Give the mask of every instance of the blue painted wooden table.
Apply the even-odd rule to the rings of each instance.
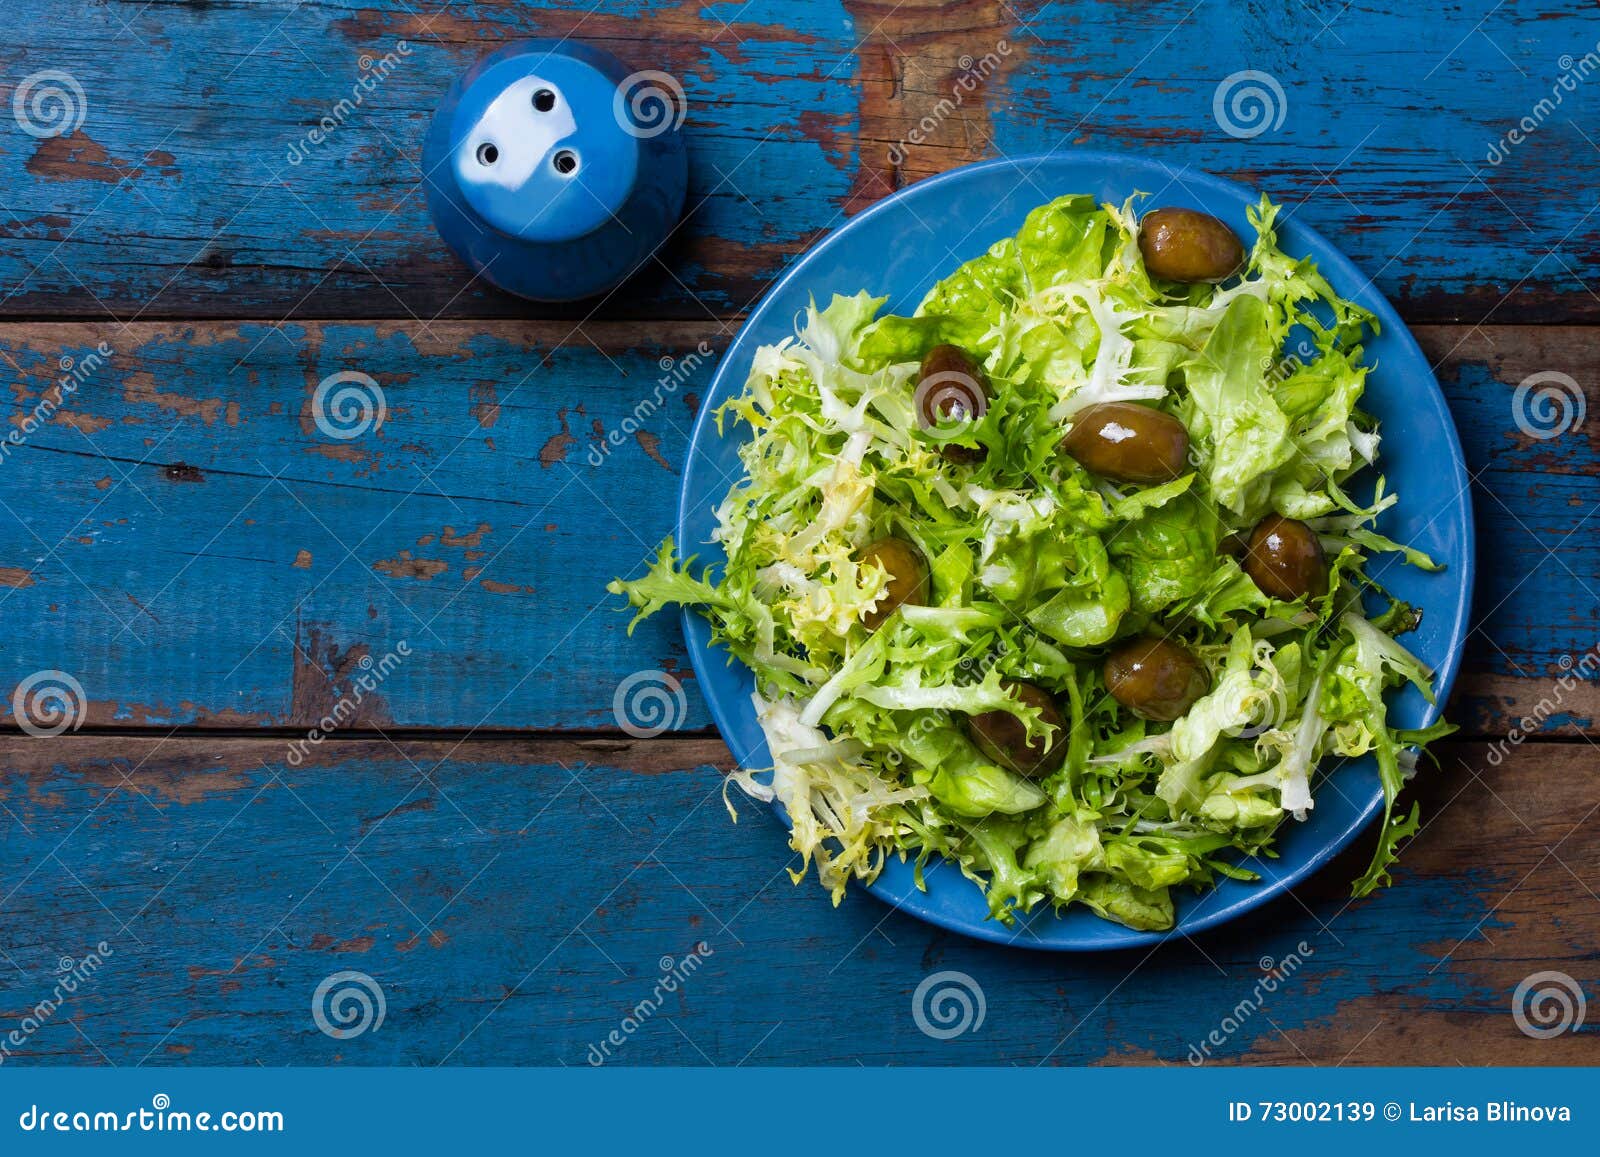
[[[1402,3],[882,3],[866,0],[739,4],[266,0],[250,4],[31,1],[0,52],[0,352],[11,438],[0,444],[0,690],[66,688],[76,730],[37,739],[10,714],[0,745],[0,1060],[9,1063],[770,1063],[1597,1062],[1594,1035],[1525,1036],[1510,1014],[1515,986],[1541,969],[1600,985],[1600,825],[1596,810],[1596,440],[1580,411],[1600,360],[1600,87],[1596,21],[1552,0],[1449,5],[1427,16]],[[1151,952],[1053,958],[963,941],[853,895],[835,910],[815,885],[791,886],[783,831],[752,806],[731,826],[720,799],[727,764],[666,615],[629,637],[603,581],[635,570],[670,525],[690,418],[741,313],[812,239],[900,185],[973,159],[1080,146],[1134,149],[1259,185],[1334,238],[1399,306],[1438,368],[1471,462],[1482,555],[1472,648],[1451,712],[1463,731],[1414,786],[1427,818],[1390,891],[1350,904],[1351,858],[1237,925]],[[473,282],[429,230],[416,161],[428,117],[452,76],[508,38],[579,36],[676,78],[686,92],[693,179],[686,221],[657,265],[599,306],[534,307]],[[639,740],[619,729],[613,696],[636,671],[663,671],[685,689],[669,735]],[[944,1040],[913,1014],[914,993],[936,972],[963,972],[983,995],[982,1022]],[[382,423],[319,424],[318,384],[334,374],[385,402]],[[1567,405],[1530,416],[1530,390]]]

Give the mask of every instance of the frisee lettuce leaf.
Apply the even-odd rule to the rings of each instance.
[[[609,585],[643,618],[670,606],[691,606],[711,623],[713,639],[752,670],[772,767],[736,771],[729,782],[788,813],[792,845],[838,902],[850,880],[873,880],[890,854],[914,860],[920,883],[931,860],[949,860],[984,889],[993,918],[1007,922],[1040,904],[1077,905],[1136,929],[1171,928],[1176,890],[1255,876],[1239,859],[1270,850],[1277,828],[1312,814],[1320,769],[1372,753],[1385,789],[1384,826],[1358,896],[1387,883],[1397,849],[1420,822],[1395,804],[1421,747],[1451,728],[1400,731],[1389,725],[1384,692],[1405,682],[1430,695],[1430,674],[1393,636],[1416,621],[1403,606],[1371,618],[1360,613],[1368,557],[1390,551],[1425,569],[1435,561],[1373,530],[1374,520],[1398,500],[1379,478],[1364,506],[1359,472],[1377,460],[1380,432],[1359,407],[1368,371],[1360,344],[1376,329],[1370,313],[1339,296],[1309,261],[1290,258],[1276,244],[1277,207],[1264,200],[1248,214],[1256,233],[1245,269],[1226,285],[1175,286],[1150,278],[1139,255],[1136,208],[1067,195],[1033,210],[1021,230],[939,280],[911,316],[882,314],[883,300],[863,292],[806,309],[792,338],[756,351],[744,390],[714,412],[720,429],[739,429],[742,473],[715,511],[721,562],[701,567],[668,539],[644,575]],[[1159,486],[1112,486],[1059,451],[1060,437],[1083,407],[1108,400],[1151,405],[1183,421],[1191,437],[1190,472]],[[1099,672],[1108,647],[1142,633],[1179,640],[1208,667],[1211,689],[1170,725],[1135,718],[1107,694]],[[1262,594],[1223,546],[1270,511],[1312,522],[1332,560],[1329,590],[1287,604]],[[982,363],[993,393],[981,419],[920,429],[914,400],[919,360],[938,343],[956,343]],[[862,547],[889,534],[914,543],[930,564],[926,606],[902,605],[874,631],[864,624],[885,597],[889,575],[862,560]],[[1052,754],[1047,775],[1031,780],[991,758],[972,740],[971,716],[1005,711]],[[1019,679],[1051,693],[1065,722],[1058,727],[1007,689]],[[979,461],[954,462],[940,452],[951,443],[982,450]]]

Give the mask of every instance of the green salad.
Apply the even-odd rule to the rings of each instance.
[[[757,350],[743,393],[716,411],[719,428],[741,423],[743,473],[715,512],[725,563],[700,569],[668,539],[644,576],[609,585],[645,617],[672,604],[694,607],[756,678],[755,704],[774,766],[736,771],[731,779],[756,799],[782,802],[792,823],[791,843],[838,902],[851,878],[872,881],[890,854],[914,858],[919,883],[931,858],[951,860],[985,892],[992,917],[1007,923],[1040,904],[1079,905],[1138,930],[1173,926],[1173,888],[1255,877],[1240,859],[1270,853],[1279,824],[1308,818],[1318,793],[1339,790],[1338,775],[1317,776],[1324,757],[1375,755],[1385,793],[1384,826],[1356,896],[1380,887],[1419,814],[1394,807],[1423,744],[1454,729],[1399,730],[1388,722],[1384,690],[1408,681],[1431,699],[1430,673],[1396,638],[1415,626],[1420,612],[1385,595],[1362,570],[1372,554],[1401,550],[1411,565],[1437,570],[1430,558],[1377,534],[1373,519],[1398,500],[1374,471],[1380,432],[1359,406],[1367,374],[1361,343],[1377,326],[1371,313],[1337,295],[1313,264],[1280,251],[1267,198],[1248,214],[1256,236],[1249,249],[1221,221],[1189,210],[1119,207],[1074,194],[1034,209],[1021,230],[938,281],[912,316],[879,315],[884,300],[864,292],[806,310],[793,338]]]

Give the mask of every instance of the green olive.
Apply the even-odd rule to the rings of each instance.
[[[1326,593],[1328,578],[1327,564],[1316,533],[1303,522],[1271,514],[1259,522],[1251,532],[1242,566],[1246,573],[1263,593],[1271,597],[1287,601]]]
[[[1213,216],[1189,209],[1165,208],[1146,213],[1140,223],[1139,244],[1147,271],[1154,277],[1177,282],[1220,282],[1237,272],[1244,262],[1245,254],[1241,242],[1228,226]]]
[[[968,718],[967,725],[974,742],[989,757],[1024,776],[1039,778],[1049,775],[1061,765],[1067,750],[1066,724],[1052,697],[1044,689],[1027,682],[1003,680],[1002,685],[1010,695],[1025,706],[1038,708],[1042,722],[1055,728],[1048,739],[1029,736],[1023,723],[1012,714],[1002,710],[981,713]]]
[[[1117,701],[1142,718],[1159,721],[1172,721],[1185,713],[1209,688],[1209,674],[1196,657],[1183,646],[1161,639],[1142,637],[1124,643],[1110,653],[1104,663],[1102,674],[1107,689]]]
[[[1164,482],[1181,476],[1188,467],[1189,438],[1183,423],[1161,411],[1126,401],[1091,405],[1075,414],[1071,428],[1061,442],[1061,448],[1092,473],[1114,481],[1136,483]]]
[[[919,424],[925,429],[957,421],[980,420],[987,411],[992,392],[987,376],[979,363],[964,350],[954,345],[941,344],[930,350],[922,362],[915,397]],[[984,460],[986,448],[946,444],[939,449],[945,460],[962,464],[971,464]]]
[[[885,537],[870,544],[862,550],[861,561],[883,569],[888,574],[888,582],[884,593],[873,610],[867,613],[865,621],[869,629],[875,630],[902,604],[923,605],[928,597],[929,585],[929,570],[921,551],[908,541],[895,537]]]

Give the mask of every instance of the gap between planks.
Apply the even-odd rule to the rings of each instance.
[[[642,739],[617,731],[536,730],[398,727],[385,729],[353,728],[319,740],[311,750],[376,748],[380,750],[402,744],[425,747],[503,748],[519,755],[513,762],[534,762],[564,750],[583,758],[626,753],[653,767],[668,762],[677,767],[708,765],[731,769],[736,762],[715,730],[686,731]],[[103,746],[114,755],[118,745],[200,744],[242,749],[294,744],[306,739],[307,729],[276,726],[259,728],[184,726],[162,730],[159,726],[90,727],[43,742],[12,726],[0,727],[0,766],[41,766],[64,754],[63,745],[84,749]],[[1514,747],[1600,748],[1585,735],[1552,734],[1528,736]],[[1447,742],[1456,749],[1500,747],[1504,736],[1456,734]],[[324,758],[307,763],[338,761]]]

